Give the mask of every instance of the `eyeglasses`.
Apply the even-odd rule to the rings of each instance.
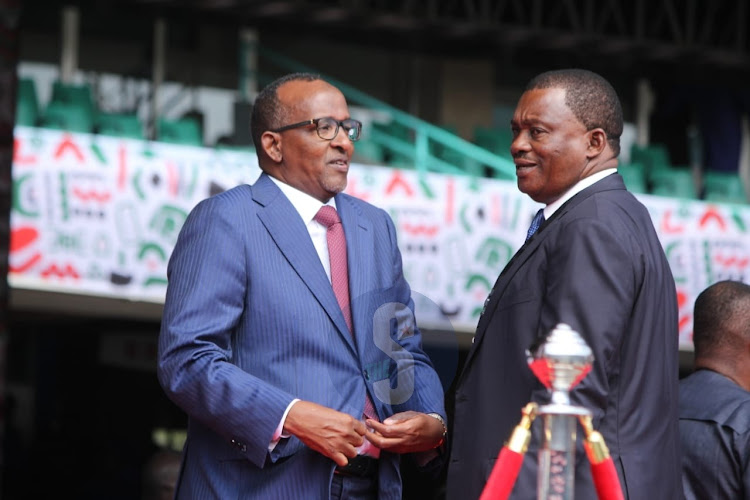
[[[281,132],[292,129],[312,125],[316,126],[317,133],[320,138],[326,140],[332,140],[338,135],[339,127],[343,127],[350,141],[357,141],[360,137],[362,126],[360,121],[352,119],[348,119],[339,121],[331,117],[324,117],[322,118],[312,119],[271,130],[273,132]]]

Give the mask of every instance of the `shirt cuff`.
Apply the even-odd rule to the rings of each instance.
[[[273,451],[280,439],[285,438],[289,438],[291,434],[284,434],[283,431],[284,424],[288,414],[293,405],[301,399],[295,398],[290,402],[285,411],[273,435],[268,447],[269,451]]]

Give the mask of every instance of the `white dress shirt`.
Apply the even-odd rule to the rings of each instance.
[[[581,180],[572,187],[557,200],[547,205],[544,209],[544,215],[546,221],[568,200],[576,194],[604,178],[617,172],[617,168],[609,168],[596,173]]]

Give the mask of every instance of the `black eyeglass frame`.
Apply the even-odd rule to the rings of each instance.
[[[344,128],[345,131],[350,141],[355,142],[361,137],[362,122],[354,119],[337,120],[331,117],[322,117],[308,120],[288,125],[269,131],[277,133],[293,129],[311,125],[315,125],[316,129],[316,132],[321,139],[331,141],[337,136],[340,128]],[[336,128],[331,138],[329,139],[321,136],[318,126],[319,121],[325,119],[326,119],[336,123]],[[349,134],[349,130],[358,130],[357,138],[352,138]],[[357,127],[347,127],[343,124],[346,122],[353,122]]]

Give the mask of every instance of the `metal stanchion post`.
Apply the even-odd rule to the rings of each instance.
[[[481,500],[506,500],[511,493],[531,438],[530,427],[536,415],[542,416],[544,431],[538,457],[537,500],[575,500],[575,480],[577,421],[581,423],[584,430],[584,444],[591,466],[592,476],[599,500],[624,500],[618,475],[608,449],[601,434],[593,429],[591,412],[587,408],[571,405],[570,392],[590,371],[593,361],[592,351],[579,334],[568,325],[560,323],[553,329],[543,342],[528,352],[528,362],[532,371],[551,392],[551,403],[539,407],[533,402],[528,403],[522,412],[523,416],[506,445],[502,448],[481,496]]]
[[[540,407],[538,413],[542,417],[544,424],[544,437],[539,452],[538,492],[537,499],[542,500],[573,500],[575,496],[574,488],[575,466],[576,424],[580,417],[590,416],[590,411],[585,408],[572,405],[570,401],[570,390],[581,381],[590,370],[593,359],[592,351],[578,333],[566,324],[558,324],[547,337],[533,352],[529,352],[529,365],[533,372],[547,388],[551,390],[551,403]]]

